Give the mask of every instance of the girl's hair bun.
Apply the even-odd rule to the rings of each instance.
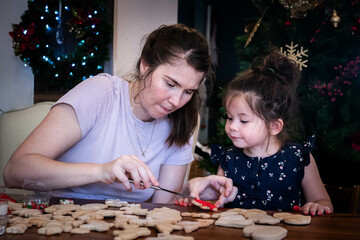
[[[261,73],[265,75],[272,75],[272,78],[274,78],[281,82],[281,83],[290,85],[291,88],[296,88],[297,85],[300,79],[300,71],[299,67],[296,62],[283,55],[280,51],[276,50],[272,50],[269,54],[264,57],[265,58],[256,59],[254,63],[256,63],[252,67],[255,72]]]

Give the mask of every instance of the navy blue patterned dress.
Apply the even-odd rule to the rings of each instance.
[[[254,208],[266,210],[283,211],[291,211],[294,205],[302,206],[302,193],[301,182],[304,176],[304,167],[310,164],[310,153],[314,148],[314,144],[315,136],[311,136],[303,145],[295,143],[288,143],[284,145],[280,151],[273,155],[265,158],[250,157],[244,154],[242,149],[237,148],[233,146],[225,148],[214,144],[211,149],[211,158],[213,162],[218,162],[224,171],[226,177],[231,178],[234,184],[239,190],[237,195],[234,201],[225,205],[225,207],[233,207],[250,209]]]

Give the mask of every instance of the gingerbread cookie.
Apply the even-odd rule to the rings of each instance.
[[[295,214],[291,216],[284,216],[284,223],[290,224],[293,225],[307,225],[311,223],[311,216],[298,214]]]
[[[74,228],[70,230],[70,233],[73,234],[86,234],[90,233],[90,230],[89,229],[81,228]]]
[[[97,210],[104,209],[108,208],[108,205],[100,203],[88,203],[90,204],[86,204],[79,207],[78,210]],[[65,206],[67,205],[62,205]]]
[[[275,218],[280,219],[278,220],[283,221],[284,219],[284,217],[291,216],[295,215],[294,214],[286,212],[276,212],[278,213],[274,213],[273,216]]]
[[[106,205],[110,207],[116,207],[121,208],[119,207],[124,207],[128,206],[128,202],[127,201],[123,201],[119,199],[107,199],[105,202]]]
[[[148,214],[146,217],[146,219],[151,220],[155,220],[167,222],[171,223],[175,223],[181,220],[182,220],[182,218],[180,212],[180,211],[172,209],[165,207],[161,207],[163,208],[156,208],[148,212]]]
[[[208,202],[196,199],[195,199],[191,201],[191,203],[201,208],[202,209],[207,210],[216,211],[219,209],[216,206]]]
[[[187,236],[175,235],[159,233],[157,236],[158,237],[148,237],[144,239],[146,240],[193,240],[195,239],[191,236]]]
[[[255,224],[253,223],[255,222],[251,219],[246,219],[244,216],[240,215],[231,215],[227,216],[223,216],[218,219],[215,223],[215,225],[220,226],[226,227],[243,228],[247,226]]]
[[[141,227],[139,228],[132,228],[124,230],[114,230],[113,232],[114,240],[121,240],[125,239],[128,240],[135,239],[140,237],[147,236],[151,234],[151,231],[147,228]]]
[[[107,231],[114,226],[114,223],[110,223],[103,221],[91,221],[86,224],[80,225],[79,229],[80,228],[89,229],[87,230],[101,232]]]
[[[280,221],[279,219],[275,218],[272,216],[268,215],[264,215],[260,213],[250,212],[249,212],[241,214],[246,218],[248,219],[252,219],[255,223],[264,224],[274,225],[279,223]]]
[[[257,240],[279,240],[285,238],[287,235],[287,230],[284,228],[277,226],[272,226],[256,225],[252,225],[244,228],[243,231],[245,237],[252,237],[252,239]]]
[[[182,228],[185,233],[190,233],[198,229],[202,226],[204,225],[199,222],[189,221],[181,221],[175,224],[182,227]]]
[[[9,234],[21,234],[25,233],[25,231],[28,227],[29,226],[25,223],[18,223],[13,225],[12,225],[6,228],[6,232]]]

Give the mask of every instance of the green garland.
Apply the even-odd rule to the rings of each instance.
[[[21,17],[21,23],[12,25],[13,31],[9,33],[13,40],[13,46],[15,55],[20,57],[23,62],[31,67],[35,78],[44,83],[47,83],[51,89],[64,92],[71,88],[83,80],[103,71],[105,61],[109,59],[109,50],[108,45],[111,40],[111,26],[108,24],[106,10],[102,1],[98,0],[87,1],[81,0],[33,0],[28,2],[28,8]]]

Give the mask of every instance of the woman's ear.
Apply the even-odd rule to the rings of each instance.
[[[146,72],[148,68],[148,66],[144,60],[142,59],[141,58],[140,67],[140,74],[141,76],[145,75]]]
[[[270,131],[271,135],[276,135],[280,133],[283,128],[284,124],[283,120],[282,119],[278,119],[276,120],[271,122],[270,125]]]

